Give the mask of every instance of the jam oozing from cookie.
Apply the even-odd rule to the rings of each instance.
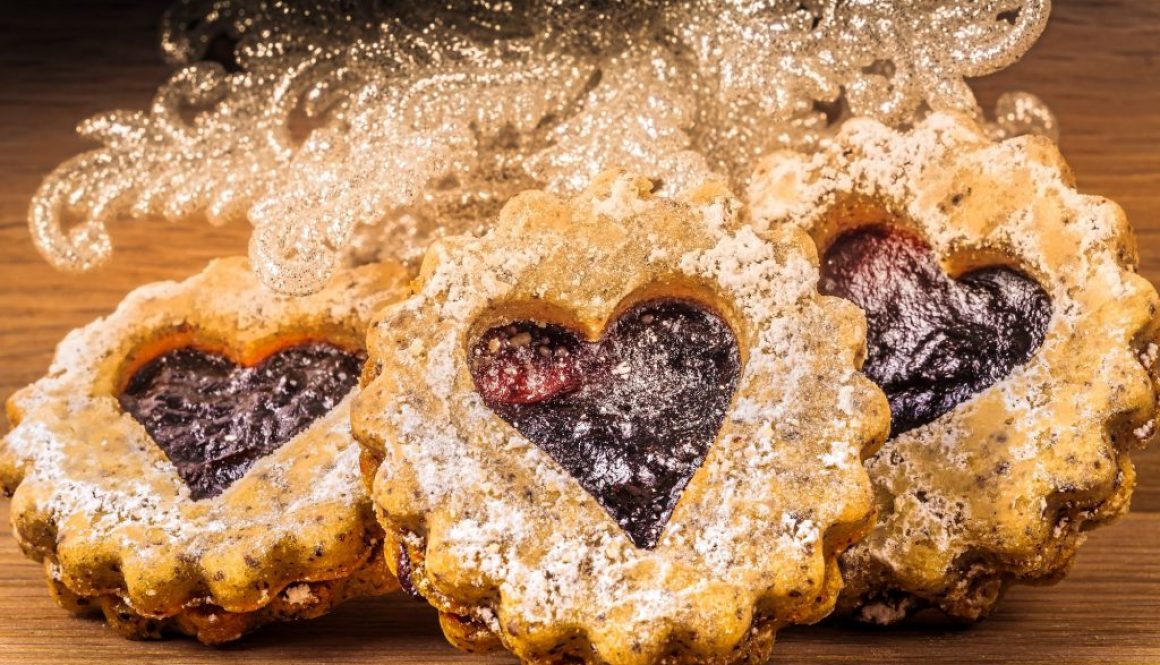
[[[723,420],[739,379],[740,359],[737,341],[726,321],[698,304],[676,300],[653,300],[634,306],[614,321],[599,342],[583,341],[565,327],[522,321],[488,330],[471,349],[471,369],[477,389],[486,405],[551,456],[596,499],[638,547],[654,548],[685,486],[703,462]]]
[[[1051,314],[1051,302],[1038,283],[1007,267],[986,267],[952,280],[942,269],[928,245],[916,235],[896,227],[872,226],[849,231],[835,240],[824,255],[820,291],[856,302],[865,312],[868,322],[868,357],[863,371],[886,392],[892,411],[892,432],[896,435],[932,421],[976,393],[1004,378],[1012,369],[1028,361],[1042,343]]]
[[[240,367],[227,358],[193,348],[182,348],[168,352],[143,365],[131,378],[119,399],[122,408],[140,422],[174,465],[196,500],[217,496],[245,474],[257,460],[274,451],[337,405],[356,384],[365,356],[322,343],[308,343],[280,350],[253,367]]]

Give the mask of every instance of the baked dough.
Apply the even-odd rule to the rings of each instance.
[[[865,119],[852,120],[814,155],[778,152],[758,167],[749,195],[757,228],[776,235],[790,227],[808,231],[824,256],[842,233],[870,226],[899,227],[924,239],[945,272],[955,278],[993,265],[1011,269],[1036,281],[1051,301],[1051,315],[1039,349],[1023,364],[932,421],[892,437],[867,464],[877,495],[879,523],[866,541],[846,553],[842,561],[848,581],[840,606],[871,622],[888,623],[929,604],[962,619],[977,619],[991,610],[1009,583],[1054,581],[1065,573],[1087,531],[1126,512],[1135,479],[1129,452],[1152,437],[1156,421],[1158,331],[1156,290],[1138,274],[1134,237],[1121,209],[1109,200],[1077,193],[1071,173],[1052,141],[1038,137],[1022,137],[995,143],[965,116],[935,114],[905,133]]]
[[[60,345],[47,376],[14,395],[7,406],[13,428],[0,445],[0,485],[13,494],[11,510],[16,538],[27,555],[45,564],[54,594],[64,607],[80,612],[102,609],[112,626],[129,637],[153,637],[174,629],[213,644],[231,640],[267,621],[317,616],[347,597],[388,592],[396,586],[379,552],[382,540],[361,475],[349,425],[350,395],[326,396],[330,409],[249,467],[240,477],[199,500],[143,424],[120,406],[127,384],[140,368],[172,351],[192,349],[228,358],[243,366],[253,366],[281,350],[314,341],[361,354],[368,320],[379,306],[403,294],[408,276],[401,267],[385,263],[338,274],[321,292],[297,300],[265,290],[243,259],[214,260],[204,272],[181,283],[164,282],[138,288],[109,316],[71,333]]]
[[[829,613],[841,584],[835,557],[869,527],[871,492],[861,462],[886,435],[888,412],[883,395],[857,369],[864,354],[864,318],[849,302],[817,294],[817,256],[804,233],[789,226],[762,240],[747,226],[743,208],[720,183],[709,182],[675,200],[652,195],[652,181],[615,170],[602,175],[582,194],[569,202],[541,192],[526,192],[507,202],[495,227],[483,236],[449,236],[430,247],[412,296],[385,309],[369,332],[367,381],[353,408],[354,432],[361,442],[379,516],[387,532],[389,562],[403,584],[438,607],[447,638],[464,649],[479,650],[501,644],[527,663],[583,662],[619,665],[764,662],[779,625],[814,622]],[[533,344],[536,331],[568,331],[582,344],[604,345],[622,325],[653,325],[667,315],[647,309],[657,303],[683,303],[723,319],[736,339],[742,369],[718,430],[656,538],[633,536],[569,469],[486,404],[472,372],[476,349]],[[658,403],[643,398],[617,425],[627,433]],[[602,469],[594,481],[617,485],[616,474],[638,480],[639,466]],[[632,382],[643,369],[627,361],[610,369]],[[646,334],[635,349],[653,358]],[[510,340],[488,336],[511,325]]]

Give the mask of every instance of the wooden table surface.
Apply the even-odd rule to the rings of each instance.
[[[35,255],[26,230],[25,213],[30,196],[49,169],[86,146],[71,133],[76,122],[89,114],[117,107],[143,108],[166,73],[156,50],[156,27],[162,4],[125,1],[78,3],[16,1],[29,6],[0,11],[0,399],[41,375],[55,344],[68,330],[110,310],[133,287],[151,280],[186,277],[214,256],[244,252],[247,229],[155,224],[126,225],[114,230],[118,254],[114,264],[90,275],[72,276],[53,272]],[[1160,444],[1137,456],[1140,481],[1131,516],[1092,535],[1069,578],[1055,587],[1015,588],[995,616],[973,627],[953,626],[933,616],[894,630],[839,624],[785,630],[780,637],[774,663],[829,662],[1160,663]],[[987,104],[1005,89],[1026,89],[1043,97],[1057,113],[1062,127],[1062,148],[1085,191],[1112,197],[1126,209],[1137,230],[1145,275],[1160,284],[1160,3],[1155,1],[1057,0],[1051,25],[1031,54],[1014,68],[975,83]],[[481,658],[461,654],[443,644],[431,612],[423,604],[397,597],[354,602],[317,621],[272,627],[225,649],[211,649],[181,638],[153,643],[125,643],[97,621],[75,619],[58,609],[48,596],[38,566],[22,558],[8,532],[7,501],[0,501],[0,663],[333,663],[444,663],[513,662],[506,657]]]

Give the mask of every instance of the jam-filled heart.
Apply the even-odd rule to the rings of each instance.
[[[584,341],[562,326],[522,321],[488,330],[472,345],[470,366],[476,387],[486,405],[551,456],[593,496],[638,547],[654,548],[687,483],[703,462],[726,414],[738,381],[741,360],[735,334],[721,317],[698,304],[667,298],[636,304],[613,322],[599,341]]]
[[[913,233],[891,226],[867,226],[839,235],[824,254],[820,291],[853,301],[864,310],[868,323],[868,356],[863,371],[886,392],[892,411],[892,433],[899,434],[932,421],[975,394],[1007,376],[1011,370],[1029,360],[1042,343],[1051,315],[1051,301],[1038,283],[1007,267],[985,267],[952,279],[941,268],[928,244]]]
[[[256,461],[274,451],[337,405],[356,384],[365,356],[324,343],[314,342],[282,349],[253,367],[240,367],[225,357],[193,348],[178,348],[149,361],[133,374],[119,398],[122,408],[140,422],[173,464],[195,500],[217,496],[245,474]]]

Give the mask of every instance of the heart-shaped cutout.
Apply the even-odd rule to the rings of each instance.
[[[140,422],[176,468],[195,500],[217,496],[244,475],[257,460],[271,453],[335,407],[355,387],[365,356],[324,343],[313,342],[281,349],[254,366],[239,366],[228,358],[191,347],[169,351],[144,364],[132,376],[119,397],[122,408]]]
[[[685,486],[703,462],[721,426],[739,379],[740,356],[736,337],[727,323],[715,313],[693,302],[667,299],[638,303],[616,319],[597,342],[584,341],[563,326],[521,321],[487,330],[472,346],[470,368],[478,391],[486,405],[554,459],[604,508],[638,547],[655,548]]]
[[[1051,300],[1037,282],[1009,268],[996,266],[977,269],[952,280],[942,269],[928,244],[911,232],[891,226],[865,226],[842,234],[828,247],[823,260],[820,291],[851,300],[864,310],[868,324],[868,355],[863,371],[886,392],[892,411],[892,433],[896,435],[927,423],[1008,375],[1016,367],[1029,360],[1042,343],[1051,315]]]

